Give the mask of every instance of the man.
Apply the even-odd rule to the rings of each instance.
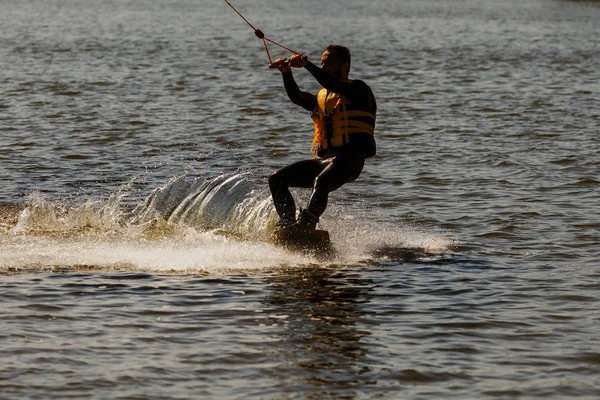
[[[268,180],[276,210],[280,218],[280,228],[294,227],[303,230],[314,230],[327,205],[329,193],[358,178],[363,168],[365,159],[376,154],[374,131],[377,106],[373,93],[367,84],[359,80],[348,80],[351,60],[349,49],[339,45],[329,45],[322,54],[320,68],[312,63],[303,54],[295,54],[287,59],[279,58],[273,62],[272,67],[279,69],[282,73],[286,93],[292,102],[311,112],[315,130],[313,144],[315,155],[314,159],[296,162],[273,173]],[[323,87],[317,95],[301,91],[293,78],[291,68],[306,68]],[[296,206],[289,187],[313,188],[307,208],[301,211],[296,222]]]

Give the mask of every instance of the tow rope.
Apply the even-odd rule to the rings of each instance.
[[[224,0],[226,4],[228,4],[247,24],[253,29],[254,33],[258,38],[262,40],[267,56],[269,60],[269,66],[271,69],[272,61],[271,56],[268,48],[267,41],[286,50],[292,53],[297,54],[302,54],[289,48],[266,37],[262,31],[256,28],[227,0]]]

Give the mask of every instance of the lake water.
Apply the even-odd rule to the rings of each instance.
[[[267,242],[276,220],[266,183],[269,173],[289,163],[310,157],[311,123],[308,113],[288,102],[279,73],[270,69],[262,43],[224,1],[176,1],[2,0],[0,4],[0,307],[1,331],[0,399],[92,398],[131,399],[282,399],[429,399],[598,398],[600,394],[600,138],[600,2],[594,1],[512,0],[416,1],[314,1],[239,0],[231,3],[269,37],[316,60],[330,42],[346,45],[353,53],[351,76],[371,85],[379,105],[377,129],[378,155],[369,160],[359,180],[333,193],[320,227],[329,231],[337,253],[334,258],[288,251]],[[315,93],[320,87],[304,69],[293,71],[301,89]],[[270,45],[273,58],[290,54]],[[294,192],[302,206],[309,193]]]

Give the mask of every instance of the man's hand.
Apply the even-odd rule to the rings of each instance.
[[[303,54],[298,53],[292,55],[287,59],[283,58],[279,58],[275,60],[270,64],[269,68],[276,68],[280,70],[278,71],[285,72],[289,72],[291,68],[302,68],[306,66],[307,62],[307,57]]]
[[[305,55],[303,54],[293,54],[293,55],[289,57],[287,61],[288,61],[290,67],[297,68],[301,68],[305,67],[307,63],[307,59]]]
[[[289,60],[283,57],[282,57],[273,61],[271,65],[268,67],[272,68],[276,68],[281,72],[283,73],[288,72],[291,70]]]

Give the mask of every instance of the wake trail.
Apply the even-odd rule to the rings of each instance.
[[[208,180],[182,175],[171,179],[136,204],[125,207],[128,185],[122,187],[105,200],[92,200],[76,206],[72,206],[34,196],[29,204],[21,210],[16,223],[0,233],[0,268],[29,269],[75,268],[120,270],[127,269],[183,273],[221,273],[229,271],[251,271],[293,266],[326,265],[314,255],[291,252],[269,243],[269,238],[278,220],[267,186],[251,180],[248,174],[230,173]],[[454,242],[444,236],[396,224],[376,222],[376,218],[348,218],[348,210],[331,208],[322,218],[321,229],[329,230],[338,256],[329,262],[339,265],[363,264],[367,261],[408,259],[421,256],[426,253],[447,251]]]

